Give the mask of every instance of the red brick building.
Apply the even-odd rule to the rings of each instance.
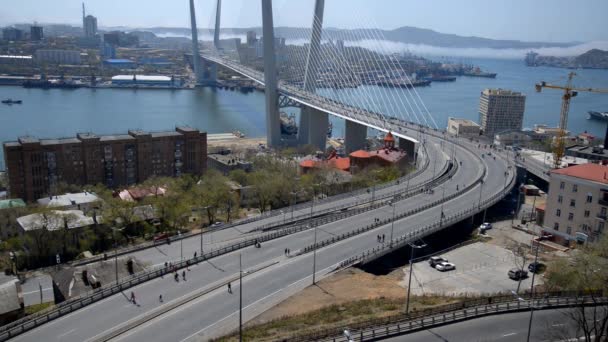
[[[152,176],[179,176],[183,174],[201,174],[206,170],[207,152],[207,144],[206,133],[190,127],[177,127],[175,131],[163,132],[146,132],[132,129],[128,134],[98,136],[91,133],[82,133],[73,138],[49,139],[39,139],[31,137],[21,137],[16,141],[3,143],[5,162],[9,179],[9,192],[11,197],[32,201],[44,196],[54,193],[55,186],[60,182],[81,185],[102,183],[111,188],[132,185],[143,181]]]

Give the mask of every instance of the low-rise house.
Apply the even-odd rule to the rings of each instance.
[[[90,212],[92,210],[99,210],[101,203],[100,199],[95,193],[85,191],[81,193],[68,193],[61,195],[51,196],[38,199],[37,202],[40,206],[62,210],[80,210],[86,213]]]
[[[63,229],[74,230],[94,225],[96,220],[100,220],[101,218],[96,218],[84,215],[84,213],[80,210],[66,210],[62,211],[56,210],[52,210],[45,213],[35,213],[17,218],[17,222],[21,228],[21,233],[25,234],[28,232],[40,229],[45,229],[48,231],[55,231]]]
[[[0,325],[4,325],[23,317],[24,313],[24,309],[23,294],[18,279],[10,279],[0,285]]]

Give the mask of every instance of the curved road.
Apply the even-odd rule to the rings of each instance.
[[[249,319],[311,283],[312,253],[290,258],[284,256],[284,249],[289,248],[294,251],[313,243],[313,230],[307,230],[265,243],[260,249],[248,248],[212,259],[191,268],[187,275],[187,281],[176,282],[170,277],[154,280],[132,289],[137,294],[138,306],[131,304],[126,297],[117,295],[93,304],[17,337],[14,341],[79,341],[96,340],[105,336],[115,328],[133,323],[164,309],[187,296],[222,284],[238,275],[238,253],[243,255],[243,269],[250,270],[278,262],[272,266],[244,277],[244,320]],[[237,327],[238,317],[238,295],[228,294],[225,287],[221,287],[161,315],[121,335],[115,339],[133,341],[200,340],[223,334]],[[444,211],[447,216],[471,207],[489,198],[499,192],[510,177],[505,177],[506,162],[501,159],[479,158],[481,151],[470,152],[459,147],[455,149],[455,159],[462,164],[450,181],[441,185],[431,194],[420,194],[408,199],[396,202],[396,212],[407,211],[448,195],[462,191],[461,186],[474,183],[483,171],[483,167],[487,170],[483,189],[479,184],[444,204]],[[378,245],[375,235],[384,234],[390,236],[391,224],[386,225],[317,250],[317,278],[323,278],[339,262]],[[392,216],[392,210],[387,206],[354,216],[319,227],[317,231],[319,241],[372,223],[375,218],[387,218]],[[394,236],[400,236],[419,227],[439,221],[441,212],[437,206],[394,222]],[[439,140],[430,136],[426,145],[439,147]],[[174,242],[168,253],[180,253]],[[161,304],[158,300],[159,293],[163,295],[165,302]],[[234,293],[238,292],[238,285],[233,282]],[[443,161],[449,156],[441,151]],[[214,234],[228,234],[231,229]],[[201,247],[192,243],[194,251]],[[190,242],[185,242],[184,247],[189,246]]]

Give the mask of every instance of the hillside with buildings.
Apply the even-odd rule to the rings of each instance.
[[[576,68],[599,69],[608,69],[608,51],[598,50],[600,49],[592,49],[578,56],[559,57],[553,56],[546,56],[540,55],[534,52],[529,52],[526,56],[525,63],[529,66],[544,66],[566,68]]]

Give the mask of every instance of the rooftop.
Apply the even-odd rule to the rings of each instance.
[[[13,279],[0,285],[0,315],[11,312],[21,309],[21,300],[19,294],[18,281],[17,279]]]
[[[108,135],[100,136],[100,141],[107,141],[126,140],[134,140],[136,139],[132,136],[128,134],[121,134],[117,135]]]
[[[96,194],[89,192],[84,192],[80,193],[67,193],[62,195],[56,196],[52,196],[41,198],[37,200],[38,204],[48,207],[64,207],[83,204],[91,203],[99,200],[99,198]]]
[[[552,174],[556,174],[583,179],[604,184],[608,184],[608,167],[602,165],[591,163],[586,164],[582,164],[560,169],[555,170],[551,171]]]
[[[479,126],[480,125],[471,120],[462,118],[454,118],[450,117],[449,120],[456,123],[463,125]]]
[[[503,89],[500,88],[496,89],[488,88],[490,89],[486,89],[482,92],[484,95],[505,96],[513,96],[515,97],[522,96],[524,95],[520,92],[516,92],[511,90]]]
[[[62,229],[67,225],[67,229],[71,229],[89,226],[94,224],[93,218],[85,215],[81,210],[68,210],[62,211],[54,210],[44,214],[38,213],[28,215],[17,218],[18,223],[24,231],[31,231],[45,228],[49,231],[52,231]]]
[[[26,206],[25,202],[21,199],[7,199],[5,200],[0,200],[0,209],[4,209],[20,207],[24,207]]]

